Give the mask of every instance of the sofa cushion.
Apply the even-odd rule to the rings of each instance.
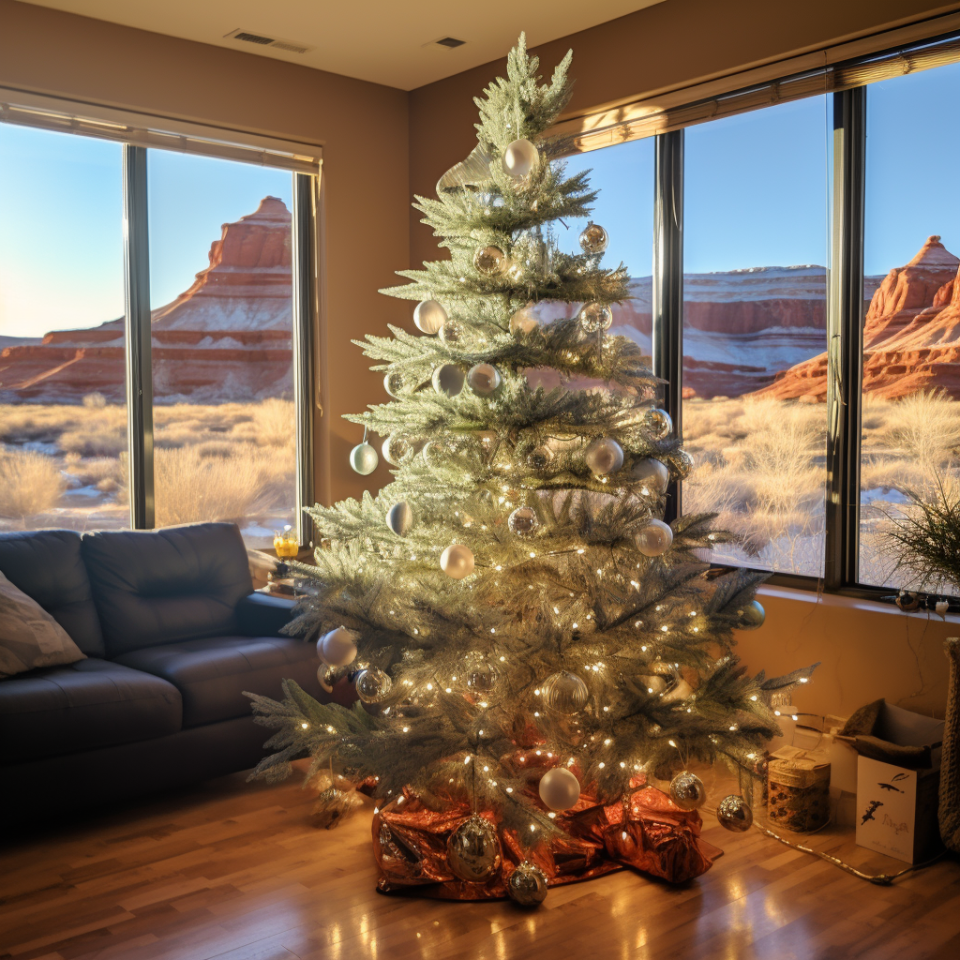
[[[177,687],[183,699],[183,724],[184,728],[251,715],[250,700],[242,694],[245,690],[282,700],[281,679],[291,678],[316,698],[322,693],[316,675],[319,665],[314,644],[290,638],[224,636],[192,640],[133,651],[119,657],[118,662],[164,679]]]
[[[245,546],[237,526],[229,523],[206,523],[147,531],[108,531],[83,536],[82,549],[101,622],[108,656],[112,658],[137,649],[208,636],[236,633],[235,609],[239,600],[253,590]]]
[[[60,624],[82,652],[92,657],[104,657],[105,645],[88,575],[81,554],[81,537],[77,532],[66,530],[46,530],[35,532],[0,532],[0,570],[15,587],[32,598]]]
[[[0,763],[13,763],[163,736],[181,730],[181,697],[176,688],[162,679],[110,661],[90,658],[65,666],[44,668],[0,681]],[[69,801],[69,784],[64,784],[65,800]]]

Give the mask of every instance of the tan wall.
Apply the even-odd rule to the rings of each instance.
[[[382,397],[381,379],[367,370],[368,361],[350,341],[366,332],[386,333],[385,323],[402,321],[409,312],[404,304],[377,295],[378,288],[394,282],[393,272],[408,264],[408,95],[401,91],[261,57],[124,27],[9,0],[0,0],[0,84],[159,114],[324,144],[325,229],[323,254],[326,278],[323,292],[326,319],[322,362],[325,416],[318,422],[317,472],[326,481],[329,501],[355,495],[390,479],[384,466],[366,480],[352,473],[347,463],[348,449],[361,439],[359,429],[341,419],[343,413],[360,411]]]
[[[575,114],[671,88],[680,87],[951,10],[959,5],[919,0],[810,0],[800,3],[772,3],[768,0],[672,0],[534,49],[546,76],[568,49],[573,48],[574,97],[567,113]],[[942,715],[946,696],[946,674],[942,643],[945,636],[960,633],[960,622],[944,623],[939,618],[905,614],[885,605],[793,591],[765,590],[761,600],[769,614],[764,629],[739,635],[738,653],[751,668],[773,675],[822,660],[813,682],[797,693],[798,707],[812,712],[845,714],[881,696],[907,707]],[[431,196],[441,173],[466,156],[475,144],[476,111],[472,101],[492,79],[504,73],[504,60],[413,90],[410,97],[411,192]],[[439,258],[432,233],[413,215],[410,222],[413,263]]]

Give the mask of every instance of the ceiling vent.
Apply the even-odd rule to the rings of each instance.
[[[231,39],[277,50],[304,55],[315,48],[307,46],[290,41],[266,36],[241,29],[237,29],[225,35],[225,37]]]

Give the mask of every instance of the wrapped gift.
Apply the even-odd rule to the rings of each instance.
[[[796,748],[784,747],[770,758],[768,770],[768,816],[770,824],[796,832],[807,832],[821,828],[829,820],[830,808],[829,788],[830,782],[830,765],[823,756]]]

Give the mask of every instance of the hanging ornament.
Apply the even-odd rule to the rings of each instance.
[[[393,466],[398,466],[411,455],[411,447],[408,441],[403,437],[395,433],[389,435],[383,444],[381,449],[384,459]]]
[[[463,371],[454,364],[444,364],[434,370],[432,381],[435,391],[451,398],[458,396],[462,389],[465,379]]]
[[[611,327],[613,319],[610,308],[598,302],[591,302],[584,305],[579,312],[579,321],[582,329],[589,334],[607,330]]]
[[[353,662],[357,655],[357,646],[358,634],[344,626],[341,626],[324,634],[317,642],[317,649],[318,655],[322,662],[331,667],[346,666]]]
[[[402,373],[398,371],[391,371],[384,375],[384,388],[387,393],[395,399],[402,399],[406,391],[406,382]]]
[[[550,675],[540,686],[542,698],[546,707],[555,712],[567,716],[571,716],[583,710],[589,699],[589,690],[585,682],[577,675],[566,671],[562,671]]]
[[[545,471],[553,460],[555,455],[552,449],[544,443],[533,448],[526,457],[527,466],[537,472]]]
[[[385,672],[374,666],[361,671],[357,676],[355,684],[357,694],[360,700],[366,703],[374,703],[378,702],[388,695],[392,687],[392,680]]]
[[[454,830],[447,843],[447,863],[452,873],[461,880],[473,883],[481,882],[490,878],[501,868],[501,851],[496,829],[492,823],[484,817],[474,814]]]
[[[677,450],[671,457],[671,463],[678,478],[682,480],[687,478],[690,474],[694,466],[694,458],[687,450]]]
[[[634,461],[630,469],[631,478],[642,485],[651,495],[662,495],[666,493],[670,476],[668,468],[662,461],[652,458],[645,458]],[[641,493],[645,492],[641,488]]]
[[[655,439],[662,440],[673,430],[673,424],[670,415],[665,411],[659,408],[650,408],[646,413],[644,417],[644,423],[649,430],[653,433]]]
[[[476,660],[468,666],[465,679],[468,689],[479,694],[489,694],[493,692],[499,679],[499,672],[494,664],[486,660]]]
[[[622,467],[624,460],[624,451],[618,442],[610,438],[596,438],[588,447],[585,454],[585,460],[589,469],[595,473],[601,475],[612,474]]]
[[[664,699],[672,693],[680,680],[679,670],[673,664],[660,660],[656,660],[649,664],[652,674],[648,675],[643,675],[639,678],[645,686],[648,694],[657,695]]]
[[[486,397],[491,395],[500,387],[502,378],[497,368],[488,363],[479,363],[470,368],[467,374],[466,381],[471,390],[477,395]]]
[[[592,255],[596,255],[603,254],[607,249],[609,237],[606,230],[601,226],[590,221],[587,226],[580,234],[579,241],[581,248],[585,254]]]
[[[440,563],[442,571],[454,579],[460,580],[470,575],[474,570],[474,556],[469,547],[461,544],[454,544],[447,547],[442,553]]]
[[[465,333],[464,325],[456,320],[450,318],[441,328],[439,332],[439,338],[442,343],[449,347],[459,346],[463,341]]]
[[[532,174],[537,168],[539,164],[539,152],[536,146],[530,141],[526,139],[518,139],[510,143],[505,150],[502,159],[502,167],[505,173],[516,180],[523,180]]]
[[[949,610],[949,602],[945,600],[940,600],[935,603],[935,611],[944,621]]]
[[[538,906],[546,898],[548,891],[548,879],[543,870],[531,861],[523,861],[514,870],[507,883],[507,890],[510,897],[521,906]]]
[[[397,536],[405,537],[412,527],[414,519],[413,510],[407,501],[400,501],[392,506],[388,512],[386,518],[386,522],[388,526]]]
[[[636,534],[635,541],[638,551],[646,557],[659,557],[669,549],[673,541],[673,531],[669,525],[658,519],[652,519]]]
[[[680,676],[673,687],[661,695],[660,700],[661,703],[670,703],[687,700],[694,693],[693,689],[687,681]]]
[[[531,333],[539,328],[540,324],[534,313],[535,305],[531,302],[514,313],[510,321],[510,332],[515,336]]]
[[[683,809],[688,811],[695,810],[702,806],[706,799],[706,790],[700,778],[688,771],[684,771],[676,776],[670,783],[670,796],[674,803]]]
[[[733,832],[743,832],[749,829],[753,821],[753,814],[752,810],[743,797],[738,795],[729,795],[720,801],[716,811],[717,819],[723,827]]]
[[[765,620],[765,610],[758,601],[754,600],[737,611],[737,615],[740,619],[738,625],[738,629],[745,630],[750,630],[757,629],[762,626]]]
[[[323,689],[329,693],[331,693],[337,678],[334,670],[330,669],[326,664],[321,663],[317,671],[317,678],[318,682]]]
[[[350,457],[350,465],[355,472],[364,476],[371,474],[378,467],[379,459],[375,448],[367,442],[367,428],[365,427],[362,442],[351,450]]]
[[[517,507],[508,517],[508,527],[513,534],[522,538],[529,538],[535,534],[540,525],[540,520],[534,508],[527,506]]]
[[[428,335],[436,335],[448,320],[448,316],[443,306],[437,300],[429,299],[419,303],[414,311],[414,323],[421,332]]]
[[[508,256],[498,247],[490,245],[478,249],[474,256],[474,264],[479,273],[487,277],[493,278],[502,275],[510,265]]]
[[[579,800],[581,788],[576,776],[567,769],[562,767],[556,767],[546,772],[540,780],[539,785],[539,794],[544,804],[551,809],[557,811],[567,810],[575,806]]]

